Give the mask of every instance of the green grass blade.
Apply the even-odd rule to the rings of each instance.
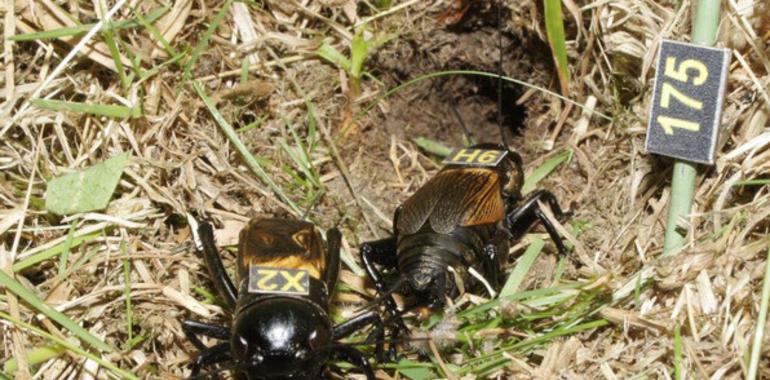
[[[327,61],[338,67],[346,72],[350,72],[351,68],[351,64],[350,60],[338,51],[337,49],[325,42],[315,51],[318,56]]]
[[[242,66],[241,64],[241,69],[239,81],[240,84],[244,84],[248,82],[249,77],[250,59],[243,59]]]
[[[307,123],[308,127],[307,132],[307,143],[308,147],[307,149],[310,153],[314,150],[317,144],[321,139],[318,134],[317,123],[315,112],[315,106],[305,93],[304,98],[305,102],[307,111]],[[299,87],[299,85],[295,83],[297,81],[293,81],[293,85]]]
[[[588,322],[571,327],[566,327],[558,329],[535,338],[529,339],[503,347],[503,351],[511,351],[541,344],[549,341],[557,337],[569,335],[585,331],[594,329],[608,325],[609,321],[602,319]]]
[[[4,319],[18,327],[23,328],[51,341],[79,355],[87,358],[99,364],[103,367],[111,371],[121,379],[140,380],[137,376],[130,372],[122,369],[116,366],[112,363],[103,359],[99,356],[91,353],[71,343],[66,340],[48,333],[34,326],[14,318],[4,312],[0,312],[0,319]],[[4,274],[1,270],[0,273]]]
[[[550,47],[558,70],[561,90],[563,95],[569,95],[569,88],[570,78],[567,58],[566,43],[561,5],[561,0],[544,0],[544,7],[546,30]]]
[[[76,227],[76,223],[72,222],[68,233],[67,238],[64,243],[64,248],[59,261],[58,275],[60,279],[63,279],[63,276],[66,271],[66,265],[68,261],[69,254],[74,238],[75,231]]]
[[[753,380],[757,378],[761,352],[762,352],[762,344],[764,336],[764,330],[767,318],[768,310],[768,306],[770,302],[770,249],[768,249],[768,255],[766,259],[766,263],[765,274],[763,280],[763,284],[758,318],[754,324],[756,330],[754,336],[748,369],[748,373],[747,380]]]
[[[542,250],[545,244],[543,240],[539,238],[537,238],[529,245],[524,254],[520,258],[518,263],[511,273],[500,293],[499,298],[503,299],[512,296],[517,292],[520,285],[534,262]]]
[[[591,330],[608,325],[609,321],[601,319],[569,327],[563,327],[534,338],[528,339],[511,344],[504,345],[499,349],[493,352],[475,357],[466,361],[464,367],[457,373],[462,376],[476,371],[481,366],[486,367],[485,363],[489,363],[491,360],[495,360],[501,357],[504,352],[517,352],[548,342],[555,338],[575,334],[584,331]]]
[[[550,158],[526,177],[521,192],[523,194],[527,194],[536,188],[537,184],[561,164],[571,159],[573,153],[571,149],[568,149]]]
[[[264,116],[258,118],[254,121],[253,122],[242,127],[237,130],[238,133],[244,133],[253,129],[259,128],[264,122],[264,121],[268,119],[269,115],[262,115]]]
[[[294,162],[296,167],[315,188],[322,189],[322,185],[320,180],[320,176],[317,174],[312,162],[309,151],[290,122],[286,121],[284,122],[294,141],[294,146],[289,146],[287,142],[283,139],[279,139],[279,143],[284,150]]]
[[[412,140],[419,147],[427,152],[443,158],[450,154],[452,149],[446,146],[439,142],[423,137],[418,137]]]
[[[151,37],[161,44],[165,50],[171,57],[175,57],[179,55],[177,52],[169,43],[156,27],[152,24],[156,19],[152,18],[148,16],[142,16],[136,9],[132,7],[132,11],[136,16],[136,22],[140,25],[147,30]],[[164,8],[168,9],[167,7]]]
[[[351,42],[351,52],[350,73],[353,78],[358,79],[361,77],[364,63],[371,47],[369,42],[365,40],[363,31],[361,30],[355,34]]]
[[[770,178],[766,179],[754,179],[748,180],[738,181],[732,186],[762,186],[770,184]]]
[[[384,93],[372,101],[355,116],[354,121],[359,119],[373,108],[382,100],[391,96],[404,88],[414,85],[422,81],[439,77],[459,75],[481,76],[495,79],[499,78],[507,82],[514,83],[525,87],[534,89],[572,104],[581,109],[587,109],[584,105],[557,93],[540,86],[535,85],[517,79],[488,72],[469,70],[449,70],[437,72],[429,73],[415,78],[402,83]],[[609,121],[613,121],[612,117],[594,110],[588,110],[593,114],[601,117]]]
[[[566,264],[569,259],[566,257],[561,257],[558,262],[557,265],[556,269],[555,269],[553,278],[552,283],[557,283],[561,281],[565,268]]]
[[[114,118],[135,118],[141,116],[141,109],[138,107],[131,108],[117,105],[91,104],[76,102],[72,102],[56,100],[40,99],[31,99],[31,104],[39,108],[57,111],[65,111],[103,116]]]
[[[36,348],[26,353],[27,361],[30,366],[34,366],[42,363],[48,360],[58,356],[66,350],[66,348],[60,345],[50,345],[52,346],[47,346]],[[6,373],[13,373],[16,371],[18,364],[16,358],[11,358],[4,363],[3,370]]]
[[[682,348],[681,331],[681,327],[678,323],[674,330],[674,380],[682,380],[681,372],[682,364]]]
[[[223,117],[206,93],[202,85],[194,81],[193,86],[213,117],[230,141],[235,147],[252,170],[259,178],[293,210],[296,216],[303,214],[296,204],[288,198],[281,188],[268,176],[266,172],[238,137],[235,130],[232,127]]]
[[[92,249],[87,251],[87,253],[80,258],[72,267],[68,269],[64,276],[65,278],[71,274],[77,272],[80,268],[91,260],[95,256],[100,252],[98,249]]]
[[[101,340],[93,335],[60,312],[54,309],[39,298],[33,293],[4,272],[0,270],[0,284],[5,287],[32,307],[58,323],[88,344],[103,351],[112,352],[112,348]]]
[[[341,250],[341,259],[344,264],[355,274],[360,277],[366,276],[365,270],[358,265],[350,251],[343,247]]]
[[[553,306],[560,304],[567,300],[575,298],[576,292],[561,292],[553,295],[537,298],[530,300],[521,302],[529,307],[538,308]]]
[[[219,11],[212,22],[204,33],[201,39],[192,51],[190,58],[185,64],[183,78],[186,81],[191,79],[191,72],[193,67],[202,53],[208,46],[209,40],[229,12],[233,0],[226,0],[224,4]]]
[[[18,261],[11,267],[14,272],[19,272],[27,268],[54,257],[65,252],[68,248],[72,249],[82,244],[95,239],[101,236],[102,232],[94,232],[92,233],[73,237],[72,241],[69,244],[65,241],[59,244],[34,255]]]
[[[312,164],[306,163],[299,149],[288,145],[288,143],[283,139],[279,139],[279,144],[295,164],[295,168],[304,175],[305,181],[309,185],[311,191],[313,187],[320,188],[320,179],[312,172],[313,170]]]
[[[203,302],[207,304],[211,304],[224,305],[224,301],[220,300],[215,294],[210,292],[206,289],[195,285],[192,289],[195,293],[203,298]]]
[[[130,83],[125,73],[122,60],[121,54],[117,44],[115,35],[111,29],[107,28],[102,32],[105,41],[107,45],[111,56],[115,64],[115,67],[120,79],[121,86],[125,92],[130,86]]]
[[[97,23],[86,24],[43,31],[30,33],[20,34],[9,37],[9,40],[20,42],[21,41],[46,40],[64,37],[75,36],[86,33],[94,27]],[[109,23],[103,27],[115,30],[130,28],[141,26],[137,20],[124,20]],[[149,12],[145,17],[146,22],[154,22],[165,14],[169,8],[164,6]]]
[[[142,71],[139,77],[141,81],[145,81],[164,70],[169,66],[176,64],[184,58],[184,54],[178,54],[173,56],[168,60],[162,63],[147,70]]]
[[[86,33],[87,32],[96,25],[95,23],[93,24],[86,24],[68,27],[60,28],[44,31],[29,33],[15,35],[8,38],[10,40],[18,42],[26,41],[43,40],[53,39],[63,37],[73,36]]]
[[[426,363],[421,363],[402,358],[398,363],[393,365],[391,368],[397,369],[402,375],[411,380],[425,380],[435,378],[435,375],[431,369],[433,366]]]
[[[563,292],[567,290],[576,289],[584,286],[584,284],[578,283],[573,283],[569,284],[565,284],[549,288],[545,288],[516,292],[506,296],[505,298],[512,301],[523,300],[531,298],[542,298],[554,294]],[[466,319],[473,315],[482,313],[499,306],[500,302],[499,298],[464,310],[457,314],[457,319]]]
[[[126,309],[126,324],[127,344],[124,345],[124,349],[130,349],[130,345],[127,343],[133,341],[133,315],[131,297],[131,261],[127,258],[123,260],[124,280],[124,294]],[[125,242],[121,242],[121,249],[124,255],[129,254]]]

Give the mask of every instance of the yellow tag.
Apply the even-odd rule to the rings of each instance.
[[[257,266],[250,266],[248,288],[249,293],[280,294],[309,295],[309,275],[307,270],[301,269],[278,268]]]
[[[459,165],[466,166],[483,166],[494,167],[498,165],[509,151],[505,150],[488,150],[482,149],[462,148],[453,150],[443,161],[443,164]]]

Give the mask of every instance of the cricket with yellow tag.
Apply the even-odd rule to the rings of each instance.
[[[394,337],[408,330],[400,316],[411,310],[419,310],[421,314],[442,309],[446,303],[446,298],[453,298],[459,294],[457,276],[462,278],[462,283],[477,287],[484,286],[492,296],[502,284],[502,267],[507,261],[511,242],[520,239],[537,220],[542,223],[553,240],[560,254],[565,255],[567,250],[555,228],[540,208],[540,202],[552,209],[558,219],[566,216],[552,193],[541,189],[523,199],[521,192],[524,177],[521,156],[499,144],[481,144],[471,147],[452,151],[444,161],[445,166],[433,177],[397,208],[393,220],[394,236],[363,244],[360,251],[367,273],[374,284],[394,325],[392,333]],[[393,292],[408,294],[411,301],[400,311],[392,296]]]
[[[228,276],[215,245],[212,226],[203,222],[197,230],[206,264],[215,286],[229,308],[233,310],[232,327],[220,326],[189,320],[183,321],[182,326],[189,340],[201,351],[191,365],[194,378],[200,375],[201,368],[223,363],[221,370],[232,370],[235,374],[247,379],[318,379],[327,361],[331,359],[347,361],[361,368],[369,380],[374,380],[374,375],[368,359],[352,345],[339,343],[339,340],[371,325],[373,329],[366,341],[376,341],[376,352],[379,358],[383,356],[383,324],[376,312],[365,312],[335,326],[329,316],[330,293],[334,288],[339,275],[341,234],[335,227],[327,231],[325,241],[312,223],[293,219],[266,218],[253,220],[240,232],[238,250],[236,283]],[[197,336],[203,335],[226,341],[210,347],[204,345]]]

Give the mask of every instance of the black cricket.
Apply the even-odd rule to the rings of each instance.
[[[481,284],[481,281],[471,278],[469,271],[474,270],[483,276],[492,288],[500,290],[502,267],[507,260],[511,242],[520,239],[538,219],[542,222],[561,255],[566,255],[566,249],[555,228],[539,207],[538,200],[549,206],[558,219],[565,216],[553,194],[541,189],[522,201],[523,171],[520,155],[498,144],[481,144],[470,148],[488,151],[493,150],[505,155],[495,167],[475,165],[447,164],[432,178],[396,209],[393,221],[393,237],[362,244],[360,250],[365,267],[395,325],[393,335],[407,330],[401,318],[405,312],[419,308],[434,310],[443,308],[446,296],[454,298],[458,291],[452,270],[460,275],[465,284]],[[403,311],[399,310],[390,292],[399,292],[412,297]]]
[[[297,219],[254,219],[240,232],[238,252],[238,287],[230,280],[215,246],[212,226],[203,222],[198,229],[207,268],[219,293],[233,314],[231,327],[213,325],[191,320],[183,321],[182,326],[187,337],[201,351],[191,364],[193,378],[201,377],[201,369],[222,362],[225,370],[230,369],[237,378],[254,379],[320,379],[325,364],[330,358],[347,361],[361,368],[369,380],[376,379],[367,359],[358,349],[337,341],[369,325],[375,326],[366,341],[377,340],[377,355],[382,356],[383,323],[375,312],[366,312],[333,327],[328,313],[330,294],[338,280],[341,234],[335,227],[326,232],[326,246],[316,228],[310,223]],[[226,341],[210,347],[204,345],[197,335],[203,335]]]

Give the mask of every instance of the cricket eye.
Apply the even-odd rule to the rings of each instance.
[[[312,350],[317,350],[323,348],[328,342],[330,337],[327,331],[322,329],[320,329],[312,332],[309,338],[309,345]]]
[[[247,341],[241,336],[237,336],[233,341],[232,349],[233,347],[233,353],[236,358],[245,358],[248,356],[249,346]]]

